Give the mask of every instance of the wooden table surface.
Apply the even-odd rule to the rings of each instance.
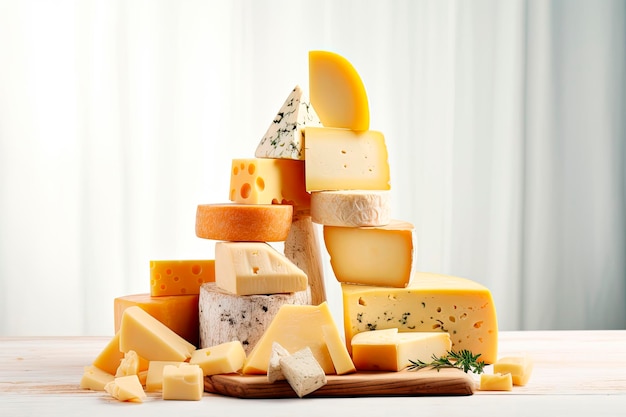
[[[416,415],[510,416],[555,415],[580,416],[626,416],[626,330],[613,331],[542,331],[500,332],[499,356],[527,351],[535,361],[535,368],[527,386],[514,388],[512,392],[484,392],[477,389],[474,395],[461,397],[413,397],[302,399],[255,400],[230,398],[206,393],[202,401],[163,401],[158,393],[149,393],[145,403],[122,403],[109,397],[106,393],[81,390],[78,385],[85,365],[89,365],[108,341],[110,337],[0,337],[0,417],[22,416],[115,415],[152,416],[231,416],[242,415],[267,416],[322,416],[326,413],[366,416],[380,416],[384,413],[395,416]]]

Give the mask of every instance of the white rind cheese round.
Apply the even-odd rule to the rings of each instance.
[[[324,225],[350,227],[375,226],[383,226],[389,224],[391,220],[391,196],[389,190],[346,190],[344,191],[320,191],[311,193],[311,217],[313,222]]]
[[[205,283],[200,287],[199,306],[200,348],[205,348],[236,340],[241,341],[247,355],[260,338],[282,305],[286,304],[309,305],[311,299],[310,290],[292,293],[261,295],[235,295],[219,288],[213,283]]]

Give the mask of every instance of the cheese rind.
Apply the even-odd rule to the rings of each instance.
[[[308,209],[310,205],[310,196],[305,188],[305,161],[299,160],[272,158],[248,158],[246,159],[233,159],[231,171],[230,192],[230,200],[236,203],[247,204],[285,204],[294,206],[300,209]]]
[[[326,384],[327,380],[325,372],[317,361],[311,349],[307,346],[296,352],[290,355],[280,358],[280,366],[285,378],[300,398],[313,392]]]
[[[522,386],[526,385],[529,379],[533,369],[533,360],[527,353],[509,356],[500,358],[494,363],[493,367],[494,373],[511,374],[513,385]]]
[[[197,365],[185,364],[180,366],[170,365],[165,365],[163,369],[162,396],[163,400],[178,400],[197,401],[201,400],[204,392],[203,375],[202,369]]]
[[[238,295],[273,294],[306,291],[308,283],[307,275],[284,255],[265,242],[217,242],[215,246],[216,270],[216,285],[222,289]]]
[[[323,234],[325,246],[330,257],[330,263],[335,276],[338,282],[403,288],[408,285],[412,277],[414,253],[414,227],[412,223],[396,220],[392,220],[388,225],[373,227],[351,227],[323,226]]]
[[[513,386],[512,377],[510,373],[503,374],[499,373],[489,374],[483,373],[480,377],[479,389],[485,391],[511,391]]]
[[[202,370],[204,376],[229,373],[235,373],[241,369],[246,357],[245,351],[241,342],[237,340],[223,343],[215,346],[199,349],[193,352],[191,357],[189,363],[198,365]]]
[[[214,240],[231,241],[281,242],[287,238],[291,224],[293,213],[292,205],[268,204],[250,204],[228,203],[226,204],[203,204],[197,206],[195,229],[197,237]]]
[[[381,132],[368,130],[360,132],[345,129],[323,128],[310,127],[305,130],[306,191],[371,190],[390,190],[390,169],[388,161],[388,154],[384,136]]]
[[[471,280],[447,275],[418,272],[406,288],[393,288],[346,284],[342,284],[345,338],[350,350],[353,336],[364,331],[398,328],[400,332],[429,332],[438,331],[450,333],[453,351],[466,349],[481,355],[479,359],[487,364],[494,363],[497,357],[498,331],[496,311],[491,292],[484,286]]]
[[[215,273],[214,260],[150,260],[150,296],[167,296],[193,294],[199,294],[200,285],[206,282],[215,282]]]
[[[339,191],[317,191],[311,193],[311,217],[313,222],[324,225],[350,227],[373,226],[382,226],[391,223],[391,194],[389,190],[343,190]]]
[[[411,361],[431,362],[433,356],[443,357],[452,349],[449,334],[440,332],[411,332],[399,333],[397,328],[357,333],[351,340],[352,350],[352,357],[356,368],[361,371],[399,371],[411,365]]]
[[[303,129],[308,126],[322,126],[318,116],[310,102],[306,98],[301,87],[297,84],[287,98],[261,140],[254,155],[258,158],[281,158],[299,160],[304,159],[303,138]]]
[[[360,76],[352,64],[344,57],[336,53],[325,51],[309,51],[309,86],[311,101],[317,112],[321,121],[324,126],[350,129],[355,130],[368,130],[370,121],[369,105],[365,88]]]

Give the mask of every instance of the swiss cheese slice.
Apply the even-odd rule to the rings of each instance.
[[[150,296],[164,296],[194,294],[198,294],[200,285],[206,282],[215,282],[215,273],[214,260],[150,260]]]
[[[390,170],[387,151],[384,136],[381,132],[368,130],[359,132],[345,129],[312,127],[305,130],[306,186],[306,191],[369,190],[390,190]]]
[[[313,107],[304,95],[302,88],[298,84],[288,96],[257,147],[255,154],[256,158],[281,158],[299,160],[304,159],[303,136],[303,128],[311,126],[322,126],[322,125]]]
[[[284,255],[265,242],[216,242],[215,250],[216,285],[221,288],[234,294],[241,295],[288,293],[306,291],[308,282],[307,275]]]
[[[352,64],[344,57],[336,53],[325,51],[309,51],[309,87],[311,102],[315,108],[323,125],[329,127],[344,128],[354,130],[368,130],[370,121],[369,105],[365,87],[360,76]]]
[[[494,363],[497,357],[498,337],[498,329],[496,311],[491,292],[484,286],[471,280],[447,275],[420,272],[415,275],[407,288],[390,288],[360,285],[342,284],[345,339],[350,349],[353,336],[364,331],[398,328],[400,332],[429,332],[438,331],[450,333],[453,351],[465,349],[481,355],[479,359],[488,364]]]
[[[311,193],[311,206],[310,210],[312,221],[319,224],[331,226],[356,227],[367,226],[382,226],[391,223],[391,194],[389,190],[343,190],[339,191],[317,191]]]

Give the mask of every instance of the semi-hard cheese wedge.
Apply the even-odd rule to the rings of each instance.
[[[230,200],[237,203],[248,204],[287,204],[292,205],[299,209],[308,209],[310,205],[310,196],[305,188],[305,161],[275,158],[250,158],[248,159],[233,159],[232,163],[230,187]]]
[[[215,250],[216,285],[221,288],[234,294],[241,295],[288,293],[306,291],[308,282],[307,275],[284,255],[265,242],[216,242]]]
[[[412,223],[396,220],[392,220],[388,225],[373,227],[351,227],[323,226],[323,234],[325,246],[330,257],[330,261],[335,277],[339,282],[390,287],[406,287],[410,281],[412,276],[414,252],[414,227]]]
[[[178,366],[170,365],[163,366],[162,398],[165,400],[178,400],[197,401],[201,400],[204,391],[203,374],[202,369],[197,365],[186,364]]]
[[[291,92],[278,112],[258,146],[255,153],[256,158],[281,158],[299,160],[304,159],[303,138],[303,128],[310,126],[322,126],[319,118],[310,102],[306,98],[301,87],[298,84]]]
[[[109,341],[102,351],[97,355],[92,364],[94,366],[112,375],[115,375],[120,364],[124,356],[124,352],[120,351],[119,346],[119,333],[116,327],[116,333]]]
[[[511,391],[513,387],[512,376],[508,373],[503,374],[499,373],[489,374],[484,373],[480,375],[479,389],[485,391]]]
[[[195,346],[198,346],[199,336],[198,302],[199,298],[198,294],[171,296],[163,296],[153,297],[148,294],[136,294],[114,298],[114,310],[115,332],[119,332],[123,313],[129,306],[138,306],[173,331]]]
[[[359,132],[343,129],[311,127],[306,129],[305,133],[306,183],[306,191],[367,190],[390,190],[390,169],[388,161],[388,154],[384,136],[381,132],[369,130]]]
[[[496,311],[491,292],[484,286],[471,280],[447,275],[420,272],[416,274],[407,288],[397,288],[342,284],[345,338],[349,349],[354,335],[365,331],[398,328],[400,332],[427,332],[440,331],[449,333],[454,351],[465,349],[481,355],[479,359],[488,364],[494,363],[497,357],[498,331]]]
[[[293,207],[289,205],[269,204],[228,204],[205,204],[197,206],[195,230],[198,237],[208,239],[226,241],[243,241],[276,242],[285,241],[288,235],[293,215]]]
[[[204,348],[235,340],[240,340],[247,354],[253,349],[281,307],[286,304],[310,304],[311,297],[309,291],[303,291],[294,293],[239,296],[221,289],[214,283],[207,283],[202,285],[200,292],[199,308],[200,334],[200,347]]]
[[[150,361],[154,360],[175,361],[185,361],[191,357],[192,352],[196,349],[195,347],[138,306],[132,306],[124,310],[121,321],[119,338],[121,351],[126,352],[133,350],[140,356]]]
[[[189,363],[198,365],[202,370],[204,376],[219,374],[234,373],[240,370],[244,363],[246,355],[245,351],[241,342],[237,340],[233,341],[227,342],[215,346],[199,349],[193,352],[191,357]]]
[[[215,275],[214,260],[150,260],[150,296],[164,296],[194,294],[199,294],[200,285],[206,282],[215,282]]]
[[[311,193],[311,206],[310,213],[313,222],[324,225],[350,227],[373,226],[382,226],[391,223],[391,195],[389,190],[343,190],[341,191],[317,191]]]
[[[115,376],[93,365],[84,367],[84,371],[80,383],[80,389],[88,389],[96,391],[103,391],[106,384],[114,380]]]
[[[323,326],[327,325],[331,328],[337,329],[327,303],[325,302],[317,306],[295,305],[283,305],[274,318],[253,350],[249,353],[243,368],[243,374],[267,374],[268,365],[272,350],[272,343],[277,342],[291,353],[295,352],[306,347],[310,348],[314,356],[326,374],[336,374],[333,362],[326,343],[324,339]]]
[[[344,57],[336,53],[318,50],[309,52],[309,86],[311,101],[317,112],[321,121],[324,126],[350,129],[355,130],[368,130],[370,117],[368,100],[365,88],[360,76],[351,63]]]
[[[337,375],[341,375],[356,372],[356,368],[345,345],[345,343],[334,324],[330,325],[327,324],[322,326],[322,333],[328,349]]]
[[[356,368],[361,371],[399,371],[409,366],[412,361],[430,362],[433,356],[443,357],[452,349],[449,334],[441,332],[407,332],[399,333],[397,327],[389,329],[368,331],[355,334],[351,341],[352,349],[352,357]]]
[[[138,375],[131,375],[114,378],[115,379],[105,385],[105,391],[113,397],[121,401],[142,402],[147,397],[139,379]]]

